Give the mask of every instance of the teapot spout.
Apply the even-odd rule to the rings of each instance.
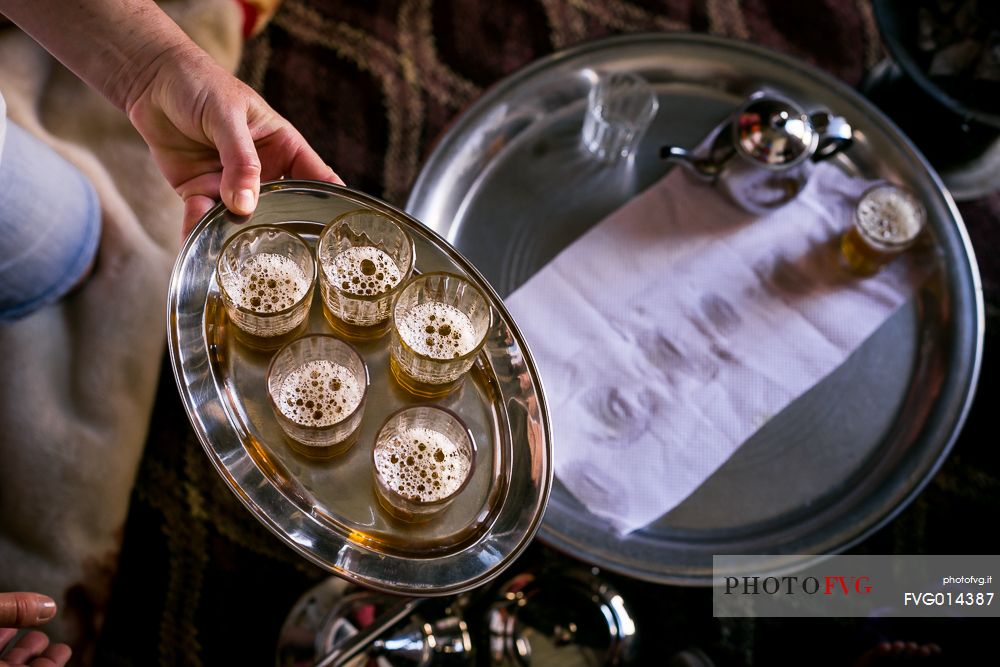
[[[721,170],[720,166],[713,161],[695,156],[691,151],[677,146],[665,145],[660,148],[660,159],[680,164],[694,175],[707,182],[712,182],[716,180]]]

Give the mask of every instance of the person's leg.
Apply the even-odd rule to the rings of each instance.
[[[19,318],[60,299],[83,279],[93,264],[100,236],[101,214],[97,195],[89,180],[76,168],[45,144],[9,120],[0,118],[6,125],[0,158],[0,322]]]

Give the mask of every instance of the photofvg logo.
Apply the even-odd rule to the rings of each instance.
[[[821,578],[813,576],[804,577],[792,576],[744,576],[740,577],[730,576],[725,578],[725,595],[797,595],[868,595],[872,592],[871,578],[866,575],[825,575]]]
[[[1000,559],[994,556],[919,556],[889,555],[867,556],[742,556],[716,556],[713,560],[714,573],[713,599],[715,615],[719,617],[863,617],[872,615],[910,617],[947,616],[1000,617],[1000,599],[994,605],[993,570],[1000,570]]]

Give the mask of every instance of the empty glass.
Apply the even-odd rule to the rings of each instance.
[[[582,134],[583,143],[589,151],[602,160],[609,162],[622,158],[626,158],[634,152],[640,139],[656,114],[659,106],[657,95],[648,82],[639,75],[629,72],[612,72],[599,75],[588,96],[588,104],[584,119]]]
[[[369,381],[367,368],[362,358],[351,345],[330,335],[316,334],[296,339],[280,349],[271,361],[267,376],[267,391],[276,419],[283,430],[293,441],[293,448],[302,454],[316,458],[325,458],[342,453],[352,446],[362,419]]]
[[[228,239],[217,261],[216,274],[224,305],[230,320],[237,328],[237,338],[249,346],[261,349],[275,349],[300,333],[305,327],[312,298],[315,275],[315,262],[310,248],[298,235],[276,226],[260,225],[246,228]]]
[[[474,471],[475,461],[475,445],[470,430],[455,414],[445,409],[432,406],[416,406],[397,411],[386,420],[378,433],[373,450],[373,472],[376,494],[381,506],[392,515],[404,521],[415,522],[427,521],[445,509],[465,488]]]
[[[334,329],[350,338],[367,339],[379,337],[387,331],[392,299],[399,291],[412,272],[415,251],[413,241],[407,232],[392,219],[374,210],[357,210],[338,216],[321,233],[317,246],[317,257],[320,269],[319,283],[326,317]]]

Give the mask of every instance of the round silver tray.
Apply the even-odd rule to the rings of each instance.
[[[623,574],[662,583],[709,584],[712,578],[712,554],[826,554],[845,550],[886,523],[918,494],[942,463],[960,429],[972,400],[980,364],[984,321],[981,286],[972,249],[958,211],[937,175],[896,127],[855,91],[808,64],[746,43],[694,34],[629,35],[586,44],[539,61],[496,85],[450,127],[428,159],[409,198],[407,210],[440,233],[471,260],[504,296],[511,292],[582,233],[669,170],[657,154],[663,143],[693,147],[751,93],[764,86],[800,102],[808,110],[823,108],[846,117],[857,131],[855,145],[836,160],[849,173],[890,179],[913,187],[926,203],[940,261],[921,290],[838,369],[769,422],[689,498],[645,528],[621,538],[583,507],[557,479],[539,536],[546,543],[583,560]],[[634,71],[649,79],[659,96],[659,112],[633,159],[607,167],[588,156],[579,137],[588,92],[600,71]]]
[[[168,342],[174,373],[187,414],[212,464],[246,507],[283,541],[316,564],[357,583],[384,591],[413,595],[444,595],[471,588],[494,577],[526,547],[538,528],[552,483],[549,422],[535,367],[517,329],[501,300],[470,264],[438,236],[407,215],[367,195],[330,184],[302,181],[282,181],[263,185],[257,210],[249,219],[236,217],[219,205],[207,214],[187,239],[174,266],[168,297]],[[237,341],[226,316],[215,277],[216,260],[226,239],[247,223],[285,225],[313,245],[325,223],[344,212],[361,208],[375,209],[398,220],[415,239],[417,272],[446,270],[467,276],[488,295],[497,316],[482,351],[463,387],[437,402],[462,416],[475,437],[478,450],[473,480],[442,516],[424,524],[399,523],[380,510],[373,489],[370,459],[375,433],[385,417],[402,405],[421,403],[396,385],[388,369],[387,338],[355,345],[368,365],[371,383],[358,441],[348,452],[327,461],[306,458],[291,450],[266,401],[265,374],[272,353],[254,352]],[[309,332],[329,331],[317,288],[310,314]]]

